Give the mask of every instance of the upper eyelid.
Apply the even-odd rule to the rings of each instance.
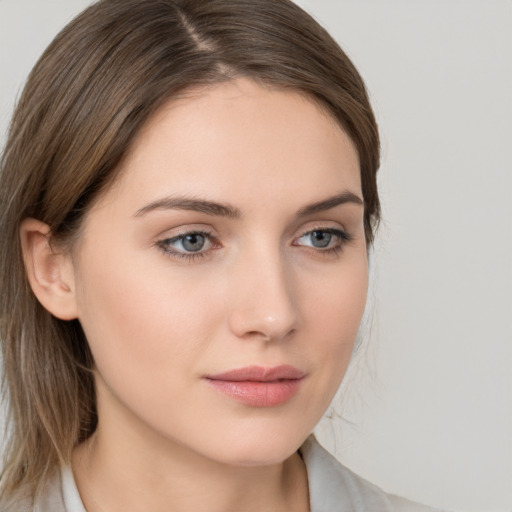
[[[184,225],[166,229],[160,232],[155,238],[159,241],[169,240],[190,234],[196,233],[205,234],[212,237],[215,237],[215,230],[207,226],[202,226],[192,227],[189,225]]]
[[[312,232],[317,231],[325,231],[340,232],[350,237],[349,231],[342,225],[338,222],[332,221],[328,221],[324,223],[319,222],[311,224],[310,226],[298,230],[298,235],[293,238],[301,237]]]
[[[164,235],[163,240],[172,240],[179,239],[188,235],[195,234],[205,235],[205,236],[213,238],[216,236],[211,232],[207,230],[195,229],[193,230],[186,230],[169,236],[165,236]]]
[[[182,227],[171,228],[164,231],[157,237],[159,241],[163,241],[177,239],[184,236],[195,233],[205,235],[213,240],[219,241],[221,237],[218,236],[215,229],[208,227],[203,227],[181,226]],[[337,221],[327,221],[324,223],[320,222],[312,223],[309,226],[295,229],[291,239],[299,238],[314,231],[337,231],[349,235],[348,230]],[[169,233],[170,231],[174,231],[177,230],[177,233]]]
[[[299,231],[303,233],[303,234],[307,234],[312,232],[315,231],[340,231],[344,232],[346,231],[344,227],[339,226],[335,226],[318,224],[311,227],[305,228]]]

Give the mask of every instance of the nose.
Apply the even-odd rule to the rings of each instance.
[[[293,271],[282,259],[280,255],[267,253],[249,260],[245,259],[244,263],[236,268],[231,277],[231,308],[229,316],[229,326],[231,330],[237,337],[245,339],[262,339],[268,341],[279,341],[288,337],[299,327],[298,297],[294,286]]]

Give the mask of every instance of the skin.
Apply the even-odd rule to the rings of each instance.
[[[169,102],[144,128],[123,164],[119,180],[103,194],[86,215],[78,245],[71,252],[44,256],[43,227],[30,219],[21,230],[31,282],[42,303],[58,317],[80,319],[95,359],[99,426],[92,438],[76,449],[72,463],[75,477],[87,511],[170,511],[203,511],[309,511],[306,470],[297,450],[326,410],[346,371],[365,304],[368,272],[362,205],[352,201],[304,213],[305,207],[348,192],[362,199],[358,155],[349,137],[320,107],[299,93],[264,87],[244,78],[230,82],[194,91],[185,98]],[[236,401],[213,388],[204,376],[248,366],[272,367],[289,364],[304,372],[298,393],[282,405],[256,408]],[[165,206],[165,197],[226,203],[238,214],[229,216]],[[192,259],[179,235],[192,232],[208,233],[203,247]],[[57,299],[48,298],[38,287],[46,279],[46,287]],[[331,238],[327,247],[319,247],[313,231],[321,241]]]

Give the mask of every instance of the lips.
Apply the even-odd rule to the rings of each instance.
[[[297,394],[305,377],[305,373],[289,364],[273,367],[265,367],[253,366],[231,370],[223,373],[205,376],[206,381],[215,389],[231,399],[249,406],[258,407],[272,407],[284,404]]]

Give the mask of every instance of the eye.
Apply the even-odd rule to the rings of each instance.
[[[329,246],[331,242],[333,237],[332,233],[325,231],[316,230],[307,235],[311,241],[311,246],[319,248],[325,248]]]
[[[336,252],[340,251],[345,243],[351,240],[351,238],[349,234],[342,230],[333,228],[324,228],[320,229],[314,229],[305,233],[295,240],[294,245],[310,247],[318,250],[322,252]]]
[[[206,243],[206,238],[203,234],[197,233],[193,233],[181,236],[177,241],[178,245],[181,245],[181,248],[188,252],[195,252],[199,251],[203,249]]]
[[[211,249],[215,247],[215,241],[212,235],[209,233],[201,231],[190,231],[158,242],[157,244],[167,255],[185,258],[191,258],[203,256]]]

